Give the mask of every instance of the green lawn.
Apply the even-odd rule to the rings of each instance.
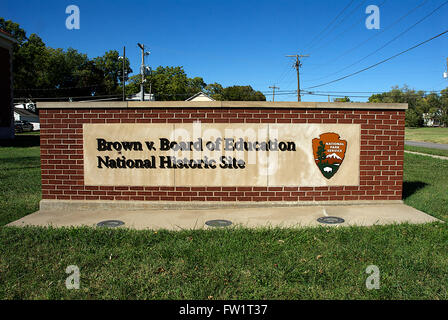
[[[405,139],[407,140],[420,141],[438,143],[448,144],[448,128],[443,128],[431,127],[426,128],[405,128]]]
[[[238,228],[173,232],[169,231],[137,231],[122,229],[64,228],[60,229],[0,227],[0,299],[317,299],[448,299],[448,226],[442,222],[423,225],[398,225],[367,227],[314,228],[292,229],[248,229]],[[39,171],[39,152],[36,141],[26,137],[15,142],[22,147],[0,146],[0,226],[36,210],[40,198]],[[448,222],[447,170],[448,161],[415,155],[405,154],[405,202]],[[81,273],[81,290],[67,290],[65,286],[65,267],[77,264]],[[365,284],[367,276],[365,269],[372,263],[380,268],[381,285],[379,290],[367,290]]]
[[[20,136],[33,135],[40,135],[40,131],[33,131],[31,132],[26,132],[20,133],[16,133],[16,136]]]
[[[16,137],[15,142],[0,142],[0,226],[20,218],[27,214],[31,213],[38,210],[38,206],[41,196],[40,163],[39,136],[33,135],[22,135]]]

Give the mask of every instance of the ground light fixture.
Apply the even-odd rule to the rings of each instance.
[[[346,221],[342,218],[333,216],[324,216],[326,217],[321,217],[316,220],[320,223],[327,224],[340,224],[345,222]]]
[[[97,224],[97,227],[114,228],[121,226],[125,224],[123,221],[117,220],[105,220],[107,221],[102,221]]]
[[[212,227],[227,227],[233,224],[232,223],[232,222],[228,220],[218,219],[216,220],[209,220],[205,222],[206,225]]]

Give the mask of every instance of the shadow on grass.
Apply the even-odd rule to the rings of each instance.
[[[410,182],[406,181],[403,184],[403,200],[407,198],[419,190],[427,186],[427,183],[426,183],[419,181],[414,181]]]
[[[31,147],[40,146],[40,136],[38,135],[16,135],[14,139],[0,139],[0,147]]]

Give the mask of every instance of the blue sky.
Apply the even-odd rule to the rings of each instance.
[[[448,3],[428,18],[378,52],[359,63],[338,73],[333,73],[370,54],[418,21],[442,4],[446,0],[354,0],[338,19],[317,38],[322,31],[352,0],[324,1],[309,0],[283,1],[248,0],[206,1],[180,0],[176,1],[56,0],[39,1],[29,0],[2,0],[0,4],[0,16],[18,22],[29,34],[37,33],[48,46],[62,48],[72,47],[92,57],[98,56],[111,49],[121,50],[124,45],[134,72],[139,72],[140,52],[136,43],[141,42],[148,46],[151,54],[147,63],[153,68],[160,66],[183,66],[189,77],[202,76],[207,83],[218,82],[224,86],[235,85],[250,85],[257,90],[269,92],[269,86],[274,84],[282,90],[296,90],[296,74],[292,66],[293,61],[284,55],[291,54],[310,54],[310,58],[304,58],[301,70],[301,87],[305,88],[326,82],[359,70],[408,48],[448,29]],[[388,91],[391,86],[408,84],[411,88],[426,90],[439,90],[448,86],[448,80],[443,79],[448,53],[448,33],[435,40],[375,68],[350,78],[311,90],[326,92],[347,92]],[[365,10],[368,5],[380,5],[380,30],[370,30],[365,27],[366,14]],[[80,30],[66,30],[66,7],[73,4],[80,8],[81,18]],[[327,101],[327,96],[304,95],[302,101]],[[276,101],[296,101],[295,95],[276,95]],[[352,97],[356,101],[366,101],[361,97]],[[341,55],[352,48],[351,53]]]

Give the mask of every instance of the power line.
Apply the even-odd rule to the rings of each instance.
[[[412,9],[388,26],[379,32],[374,34],[373,36],[363,41],[357,45],[348,50],[344,52],[340,55],[324,64],[322,65],[327,65],[336,61],[357,49],[358,48],[369,42],[374,38],[385,32],[409,15],[414,11],[426,3],[429,0],[425,0],[420,4]],[[344,68],[332,73],[325,76],[309,80],[307,80],[311,82],[316,81],[327,78],[332,75],[339,73],[344,70],[358,63],[364,59],[367,57],[365,57],[356,62]]]
[[[363,93],[368,94],[366,93],[375,94],[389,93],[391,91],[314,91],[312,92],[321,93],[347,93],[351,94],[351,93],[355,94],[359,94]],[[438,93],[442,91],[440,90],[417,90],[417,91],[427,93],[427,92],[434,93]]]
[[[332,96],[341,97],[345,96],[354,97],[365,97],[367,98],[377,94],[388,94],[392,91],[388,91],[380,92],[382,91],[372,92],[337,92],[331,91],[327,92],[319,91],[307,91],[303,90],[301,95],[307,95],[328,96]],[[413,93],[406,93],[407,95],[414,96],[419,96],[431,94],[440,94],[442,90],[435,91],[431,90],[431,91],[418,90],[417,92]],[[276,95],[294,95],[296,92],[276,92]],[[265,95],[272,95],[272,93],[265,93]],[[369,95],[359,95],[364,93],[365,94],[371,94]]]
[[[65,87],[45,88],[32,88],[26,89],[14,88],[14,90],[21,91],[50,91],[59,90],[76,89],[93,88],[100,87],[104,87],[107,85],[101,84],[92,84],[94,85],[87,86],[83,86]]]
[[[345,91],[308,91],[302,90],[301,95],[329,96],[340,97],[348,96],[349,97],[358,97],[367,98],[374,94],[381,94],[390,93],[390,91],[351,91],[353,92]],[[122,95],[104,95],[102,96],[81,96],[59,97],[42,97],[36,98],[22,97],[14,98],[14,100],[18,101],[30,99],[34,101],[59,100],[79,99],[88,98],[92,98],[90,99],[76,102],[104,101],[111,101],[113,100],[120,101]],[[296,90],[280,90],[275,92],[275,95],[281,96],[294,95],[298,94]],[[439,90],[420,90],[416,91],[425,94],[440,94],[443,89]],[[191,96],[191,94],[156,94],[156,96]],[[273,95],[272,91],[266,91],[260,92],[267,96]],[[414,94],[407,93],[410,95],[421,96],[421,93],[412,93]],[[372,95],[359,95],[357,94],[368,94]]]
[[[339,34],[331,40],[329,41],[327,41],[322,45],[314,49],[316,50],[313,51],[316,51],[332,42],[340,36],[344,34],[345,34],[345,32],[356,24],[358,23],[356,21],[355,24],[354,24]],[[342,25],[343,21],[345,20],[361,7],[367,0],[362,0],[364,1],[360,2],[358,6],[357,6],[347,15],[339,22],[338,26]],[[326,33],[328,34],[320,39],[322,40],[332,32],[328,33]],[[388,0],[385,0],[380,6],[385,2]],[[362,16],[361,21],[365,18],[363,17]],[[337,28],[337,27],[333,29],[333,30]]]
[[[421,19],[402,32],[392,39],[387,42],[382,46],[374,51],[353,63],[343,68],[324,77],[319,78],[313,80],[317,80],[327,78],[333,75],[341,72],[357,64],[378,52],[399,38],[429,17],[442,7],[448,3],[448,0]],[[419,5],[397,20],[391,25],[389,27],[382,31],[383,32],[400,21],[414,11],[425,4],[429,0],[425,0]],[[373,36],[352,50],[347,51],[350,52],[362,45],[373,38]],[[339,57],[339,58],[345,55],[345,53]],[[379,33],[374,36],[381,34]],[[312,79],[308,81],[313,81]]]
[[[315,70],[321,69],[323,65],[324,66],[329,65],[327,64],[332,64],[336,61],[345,56],[349,53],[355,50],[379,35],[383,33],[389,29],[396,24],[413,11],[419,7],[416,7],[403,16],[401,17],[391,24],[377,33],[374,33],[374,35],[370,37],[339,55],[327,62],[320,65],[319,67],[315,68]],[[333,39],[333,41],[339,37],[343,35],[346,35],[346,32],[365,19],[364,18],[363,16],[359,21],[356,22],[346,29]],[[308,81],[315,81],[323,79],[329,76],[323,76],[325,77],[321,77],[314,79]],[[377,6],[381,8],[388,1],[386,0]],[[428,0],[423,1],[427,3]]]
[[[284,70],[279,78],[279,80],[275,82],[277,83],[281,83],[286,75],[287,75],[288,71],[290,71],[291,67],[288,63],[286,70],[285,68]]]
[[[373,68],[377,66],[395,58],[422,45],[435,39],[447,33],[448,33],[448,30],[445,30],[445,31],[422,42],[401,52],[381,61],[358,71],[337,79],[321,84],[305,88],[310,89],[323,86],[329,84],[340,81],[347,78],[363,72]]]
[[[87,99],[93,101],[98,100],[100,100],[96,98],[100,98],[117,99],[121,97],[121,95],[103,95],[99,96],[77,96],[57,97],[16,97],[13,99],[17,101],[26,100],[40,101],[53,100],[57,101],[60,100],[64,100],[83,99]]]
[[[316,39],[320,38],[321,35],[342,15],[354,1],[355,0],[351,0],[348,4],[348,5],[344,7],[340,13],[321,31],[317,36],[313,38],[311,42],[309,42],[307,46],[304,47],[308,49],[311,48]]]

